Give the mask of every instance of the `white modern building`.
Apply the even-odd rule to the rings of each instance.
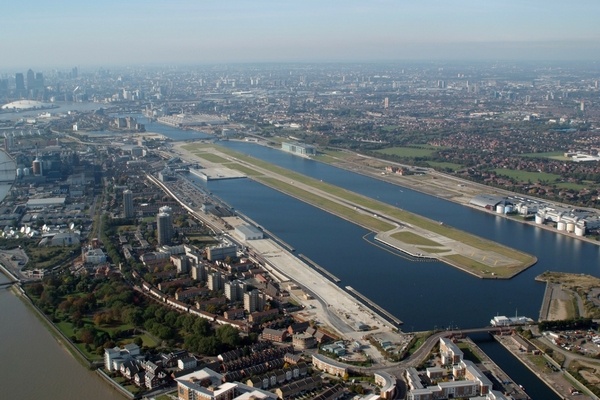
[[[263,232],[257,228],[251,225],[240,225],[236,227],[234,232],[236,236],[245,241],[248,240],[256,240],[263,239]]]
[[[316,150],[314,146],[302,143],[290,142],[282,142],[282,150],[292,153],[304,156],[312,156],[316,155]]]
[[[204,367],[204,369],[184,375],[176,379],[177,385],[177,394],[179,400],[231,400],[268,399],[277,400],[277,395],[273,393],[246,385],[239,382],[223,382],[223,375]]]

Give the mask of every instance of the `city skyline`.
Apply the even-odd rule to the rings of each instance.
[[[597,60],[600,48],[600,31],[594,19],[600,9],[600,3],[588,0],[571,3],[535,0],[525,2],[513,0],[480,2],[473,0],[415,2],[384,0],[368,2],[334,0],[324,3],[312,0],[300,2],[262,1],[195,2],[188,0],[169,2],[135,0],[122,3],[111,0],[89,3],[68,1],[53,2],[51,9],[46,2],[35,0],[5,7],[0,17],[4,40],[0,46],[4,61],[2,68],[89,66],[136,64],[166,65],[241,62],[347,62],[421,60]]]

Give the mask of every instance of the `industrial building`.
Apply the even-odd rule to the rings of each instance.
[[[502,205],[503,209],[506,204],[508,204],[508,198],[500,196],[485,194],[481,194],[474,197],[469,203],[471,205],[484,208],[486,209],[495,211],[498,206]]]
[[[600,229],[600,216],[588,211],[571,209],[564,207],[553,206],[553,207],[547,206],[539,209],[535,215],[535,220],[536,224],[543,224],[550,223],[555,224],[557,230],[562,232],[573,233],[577,236],[583,236],[590,231]]]
[[[257,228],[251,225],[240,225],[236,227],[234,232],[236,236],[245,241],[250,240],[256,240],[263,239],[263,232]]]
[[[584,236],[591,231],[600,229],[600,217],[594,212],[560,206],[534,199],[517,196],[504,197],[486,194],[481,194],[473,198],[469,203],[470,205],[487,209],[498,214],[508,214],[515,213],[527,218],[534,218],[536,224],[540,225],[549,223],[554,225],[558,231],[575,234],[577,236]]]

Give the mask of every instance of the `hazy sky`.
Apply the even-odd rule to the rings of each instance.
[[[600,58],[600,0],[284,0],[13,0],[0,6],[0,68],[102,65],[158,64],[283,61],[370,61],[434,59],[499,60],[539,59],[550,60],[577,59],[587,60]]]

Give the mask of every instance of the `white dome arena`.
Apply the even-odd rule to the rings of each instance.
[[[1,110],[17,110],[22,111],[27,110],[42,109],[51,107],[50,104],[32,100],[18,100],[20,101],[15,101],[1,106]]]

